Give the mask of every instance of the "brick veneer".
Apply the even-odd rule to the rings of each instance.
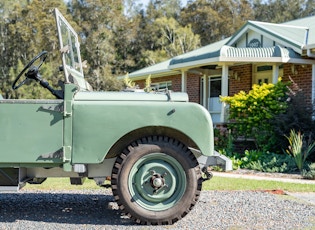
[[[305,102],[307,103],[311,103],[312,93],[312,65],[294,65],[295,70],[293,74],[291,66],[294,64],[284,64],[283,75],[283,82],[290,81],[289,77],[291,77],[296,84],[297,82],[298,87],[303,90],[302,91],[305,97]]]
[[[247,65],[232,66],[229,68],[230,72],[236,72],[238,77],[238,79],[235,79],[234,76],[230,76],[229,81],[229,95],[232,96],[242,90],[246,92],[247,92],[251,89],[252,85],[252,64],[245,64]]]
[[[291,64],[284,64],[283,69],[283,81],[289,81],[289,76],[294,80],[303,91],[306,97],[304,102],[311,102],[312,84],[312,65],[295,65],[296,72],[292,73]],[[230,72],[238,72],[238,79],[235,79],[233,75],[229,77],[229,95],[233,96],[235,94],[242,90],[248,92],[252,87],[253,81],[252,64],[244,64],[246,65],[232,66],[229,69]],[[188,73],[187,76],[187,92],[189,96],[189,100],[192,102],[200,103],[200,91],[201,75]],[[172,83],[172,90],[175,92],[181,92],[181,74],[158,78],[151,78],[152,83],[156,83],[160,82],[171,81]],[[141,88],[145,88],[145,79],[140,81],[136,81],[136,84]]]
[[[187,79],[187,92],[189,96],[189,101],[199,103],[200,99],[200,92],[199,94],[200,88],[200,76],[198,75],[192,75],[188,74]],[[153,83],[157,83],[161,82],[170,81],[172,82],[172,90],[175,92],[181,92],[181,76],[180,74],[178,75],[174,75],[165,77],[157,78],[152,78],[151,81]],[[141,88],[145,88],[145,80],[140,80],[142,81],[135,81],[136,85],[137,85]]]

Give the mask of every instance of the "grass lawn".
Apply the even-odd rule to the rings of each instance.
[[[203,190],[278,190],[282,190],[290,192],[315,192],[315,184],[302,184],[294,183],[280,182],[261,180],[256,180],[237,178],[228,178],[215,176],[210,180],[203,183]],[[50,178],[40,185],[26,185],[23,189],[32,190],[66,190],[89,189],[99,189],[100,187],[96,185],[94,181],[87,179],[83,185],[70,185],[70,178]]]
[[[228,178],[215,176],[210,180],[203,183],[203,190],[278,190],[282,190],[290,192],[315,192],[315,184],[306,184],[292,183],[272,181],[262,180],[245,179],[239,178]]]

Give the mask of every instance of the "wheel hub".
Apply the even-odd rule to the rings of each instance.
[[[155,174],[151,177],[150,181],[152,188],[155,188],[153,189],[157,190],[165,186],[165,179],[159,174]]]
[[[162,179],[163,178],[155,178],[154,180],[153,178],[152,184],[154,188],[158,188],[162,187],[162,186],[164,183]]]

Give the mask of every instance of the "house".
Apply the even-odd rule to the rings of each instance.
[[[149,67],[130,73],[129,78],[135,82],[141,87],[145,87],[145,80],[149,75],[153,84],[159,89],[167,88],[176,91],[188,92],[190,101],[199,103],[209,110],[215,124],[223,123],[226,118],[226,112],[225,105],[219,101],[219,96],[233,95],[241,90],[249,91],[253,84],[266,83],[277,83],[278,77],[282,77],[283,81],[288,81],[290,76],[295,81],[304,92],[306,102],[313,102],[315,98],[315,16],[304,18],[280,24],[269,23],[254,21],[249,21],[232,36],[223,40],[208,45]]]

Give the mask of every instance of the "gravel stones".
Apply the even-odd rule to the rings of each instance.
[[[303,203],[291,196],[285,195],[277,195],[265,192],[257,191],[202,191],[199,201],[193,210],[185,217],[173,225],[169,226],[140,226],[121,214],[113,199],[111,190],[107,189],[94,190],[56,191],[45,191],[23,190],[17,193],[0,193],[0,229],[142,229],[241,229],[315,229],[315,206],[309,203]]]

